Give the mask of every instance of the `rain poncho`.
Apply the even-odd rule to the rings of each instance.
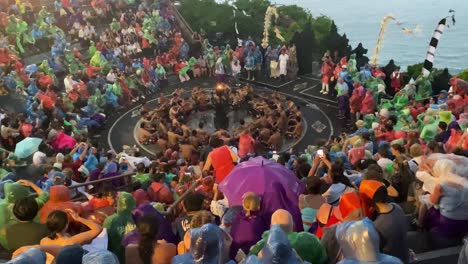
[[[19,255],[17,256],[13,259],[7,262],[7,264],[44,264],[46,261],[46,253],[42,252],[40,249],[36,248],[30,248]]]
[[[10,225],[16,224],[18,220],[16,218],[13,214],[13,209],[15,202],[30,195],[28,188],[18,183],[12,183],[8,182],[4,184],[4,192],[5,198],[0,201],[0,244],[6,249],[6,233],[5,228]],[[44,192],[35,199],[40,209],[48,199],[49,197],[48,193]]]
[[[109,239],[109,243],[108,248],[118,256],[122,263],[125,257],[125,251],[121,243],[122,240],[125,235],[135,229],[136,227],[131,214],[136,204],[135,200],[131,194],[126,192],[121,192],[118,199],[117,208],[117,212],[106,219],[103,224],[103,228],[107,228]]]
[[[44,205],[39,212],[40,220],[41,223],[46,223],[48,215],[55,210],[61,210],[66,211],[64,210],[70,209],[74,211],[79,214],[81,213],[82,209],[80,205],[70,201],[70,192],[67,186],[61,185],[57,185],[50,188],[50,199]]]
[[[92,58],[97,50],[94,42],[94,41],[90,41],[90,47],[88,49],[89,54]]]
[[[308,261],[312,263],[321,264],[326,263],[327,257],[325,248],[321,244],[319,239],[314,235],[310,233],[306,232],[288,232],[286,234],[289,241],[297,253],[303,260]],[[262,238],[258,243],[251,248],[249,255],[258,255],[259,252],[266,247],[269,242],[269,237],[271,230],[263,233]],[[265,254],[265,252],[262,253]]]
[[[432,165],[432,175],[425,171],[420,170],[416,174],[417,178],[424,183],[423,186],[423,190],[432,193],[437,184],[455,184],[463,188],[460,191],[461,198],[465,197],[465,203],[462,198],[459,202],[457,202],[444,194],[440,202],[441,213],[447,208],[447,214],[450,214],[451,209],[449,207],[456,206],[454,207],[464,206],[466,207],[468,203],[467,197],[468,185],[468,170],[466,166],[468,162],[468,158],[462,156],[451,154],[431,154],[426,162]],[[468,220],[468,210],[465,210],[466,217],[462,217]],[[446,202],[448,206],[444,206]]]
[[[364,100],[362,102],[360,112],[362,114],[372,114],[374,111],[374,97],[371,91],[368,91],[365,96]]]
[[[433,117],[429,117],[427,116],[424,121],[425,124],[421,132],[420,137],[422,139],[426,142],[432,141],[437,134],[438,121],[434,120],[434,118]]]
[[[103,56],[102,56],[100,51],[96,51],[92,57],[91,56],[90,63],[89,63],[91,66],[103,68],[106,66],[107,62]]]
[[[254,52],[249,52],[246,58],[245,67],[246,70],[250,71],[255,70],[255,57],[253,53]]]
[[[344,259],[337,263],[340,264],[398,264],[402,263],[398,258],[380,253],[379,248],[380,243],[379,235],[372,222],[367,217],[364,220],[347,222],[339,225],[336,231],[336,236],[341,247]]]
[[[226,263],[222,260],[225,250],[226,240],[222,230],[217,226],[213,224],[206,224],[199,228],[195,228],[190,230],[191,241],[190,252],[182,255],[178,255],[173,258],[172,264],[189,264],[193,263],[208,264],[213,264]]]
[[[186,59],[188,58],[189,48],[190,50],[188,43],[184,41],[181,46],[180,49],[179,54],[179,58],[182,59]]]
[[[118,107],[119,105],[117,99],[118,101],[118,97],[114,94],[112,90],[112,86],[109,85],[106,90],[104,96],[105,100],[107,104],[112,106],[114,107]]]
[[[91,252],[84,255],[82,259],[82,263],[85,264],[118,264],[119,262],[118,258],[111,252],[106,250],[101,250],[99,251]]]
[[[230,233],[233,239],[233,242],[231,246],[231,252],[230,256],[234,258],[239,248],[242,249],[247,254],[251,246],[255,245],[256,242],[261,239],[262,235],[264,231],[268,230],[269,224],[258,212],[252,212],[248,217],[245,212],[244,210],[235,218],[231,225],[231,231]]]
[[[416,98],[414,99],[418,100],[425,99],[431,96],[432,92],[432,87],[431,83],[428,78],[422,77],[416,82],[417,87]]]
[[[280,263],[296,264],[305,263],[310,263],[308,262],[304,262],[297,258],[296,254],[294,252],[287,235],[285,233],[282,229],[280,225],[272,226],[265,244],[262,251],[263,254],[261,259],[259,259],[255,256],[251,256],[246,260],[245,264]],[[325,261],[319,261],[318,259],[314,259],[314,263],[322,263]]]
[[[347,65],[348,72],[352,75],[354,75],[354,74],[357,70],[356,54],[352,54],[351,53],[350,58]]]
[[[139,206],[131,212],[135,223],[138,223],[143,217],[148,215],[153,216],[158,219],[159,226],[159,230],[156,239],[159,240],[164,240],[170,243],[176,243],[177,239],[175,235],[172,231],[171,224],[165,219],[163,215],[159,212],[150,204],[145,204]],[[141,237],[137,228],[126,235],[122,241],[122,245],[125,247],[130,244],[138,244]]]

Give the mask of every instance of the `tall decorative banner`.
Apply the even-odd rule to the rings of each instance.
[[[446,26],[449,27],[449,24],[447,24],[448,20],[446,19],[451,18],[451,22],[455,25],[455,11],[453,10],[449,10],[449,16],[446,17],[439,21],[439,22],[435,30],[430,42],[423,68],[422,72],[424,77],[430,76],[429,75],[433,67],[433,65],[436,49],[438,45],[440,38],[441,38]]]
[[[377,66],[379,54],[381,48],[386,30],[387,27],[390,21],[395,20],[395,19],[392,15],[388,15],[384,17],[381,22],[381,26],[379,34],[376,45],[374,49],[374,53],[371,59],[371,65]]]
[[[264,28],[262,43],[263,44],[261,44],[263,48],[267,48],[269,44],[269,30],[271,26],[272,19],[274,16],[276,22],[277,18],[278,20],[279,15],[275,6],[269,6],[266,11],[265,17]],[[278,36],[279,30],[278,30],[275,32],[277,36]],[[280,37],[282,35],[280,34],[279,34]]]

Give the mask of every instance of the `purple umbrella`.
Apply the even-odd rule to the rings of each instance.
[[[242,197],[247,192],[253,192],[262,196],[266,193],[270,193],[275,185],[275,183],[280,183],[286,191],[288,199],[294,200],[297,204],[298,195],[303,193],[304,189],[303,183],[297,178],[293,172],[280,164],[266,159],[262,157],[256,157],[239,164],[231,171],[219,185],[219,188],[228,199],[230,206],[238,205],[242,205]]]
[[[269,221],[272,213],[278,209],[284,209],[289,211],[293,216],[296,228],[302,227],[300,212],[298,208],[298,196],[304,192],[304,183],[298,179],[293,172],[280,164],[260,157],[255,157],[245,162],[239,163],[226,177],[219,185],[219,188],[227,198],[230,206],[241,205],[243,195],[247,192],[253,192],[262,196],[262,210],[266,217],[267,221]]]

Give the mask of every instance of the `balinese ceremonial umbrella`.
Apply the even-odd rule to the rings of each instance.
[[[19,158],[24,158],[28,157],[37,151],[40,144],[41,144],[42,140],[41,138],[27,137],[18,143],[15,148],[15,155]]]

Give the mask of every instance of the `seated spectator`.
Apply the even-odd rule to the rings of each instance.
[[[40,209],[44,204],[48,200],[49,196],[47,192],[43,192],[34,184],[28,181],[21,180],[15,183],[8,182],[4,183],[4,199],[0,201],[0,211],[2,212],[0,215],[0,242],[4,248],[7,248],[6,239],[6,228],[11,225],[15,224],[19,221],[13,216],[13,211],[14,205],[17,201],[30,195],[28,188],[25,186],[30,186],[37,194],[38,192],[38,197],[35,199]]]
[[[243,202],[242,200],[243,209],[232,222],[230,235],[233,239],[230,255],[233,260],[240,249],[245,253],[248,253],[250,249],[255,243],[261,239],[264,231],[268,230],[268,223],[261,214],[260,201],[260,196],[251,192],[243,194]]]
[[[203,210],[201,210],[196,213],[192,218],[190,223],[190,227],[191,229],[196,228],[198,228],[206,224],[212,223],[213,224],[215,223],[213,213],[212,215],[209,211]],[[187,253],[190,249],[190,241],[191,239],[190,232],[186,232],[184,238],[177,246],[177,250],[178,254],[183,254]]]
[[[119,195],[117,205],[117,209],[116,213],[106,218],[102,226],[107,229],[109,240],[108,248],[117,255],[120,261],[123,262],[125,258],[125,250],[121,243],[124,236],[135,228],[136,226],[132,217],[131,213],[135,206],[135,200],[131,194],[126,192],[121,192]]]
[[[61,185],[57,185],[50,188],[50,199],[44,205],[41,209],[39,213],[41,223],[46,223],[48,215],[53,211],[58,210],[65,210],[70,209],[74,211],[78,214],[82,214],[82,209],[79,203],[75,203],[71,201],[70,196],[70,192],[67,186]]]
[[[196,193],[189,193],[182,203],[184,209],[184,213],[175,220],[176,234],[179,240],[184,239],[186,232],[191,228],[190,225],[191,220],[194,215],[203,208],[203,203],[204,199],[202,194]]]
[[[159,229],[158,218],[150,216],[145,216],[137,223],[137,228],[140,234],[140,239],[138,244],[131,244],[126,247],[125,251],[126,263],[136,263],[134,264],[142,263],[165,264],[171,264],[173,256],[176,256],[176,246],[167,242],[156,239]]]
[[[137,166],[137,172],[136,174],[132,176],[132,182],[137,182],[141,184],[141,188],[145,191],[148,187],[150,183],[150,176],[147,172],[146,174],[146,168],[144,163],[139,163]]]
[[[343,223],[362,219],[366,215],[362,207],[361,200],[357,194],[353,192],[350,192],[343,195],[337,208],[327,207],[328,203],[323,206],[328,208],[324,211],[329,215],[328,220],[322,219],[322,215],[318,215],[319,222],[326,222],[325,226],[321,223],[318,231],[322,231],[321,238],[321,243],[326,250],[328,258],[328,263],[336,263],[342,256],[342,249],[341,249],[336,236],[336,230],[340,223]]]
[[[154,173],[151,177],[153,182],[151,184],[148,188],[147,190],[150,201],[155,202],[157,202],[165,204],[172,204],[174,201],[174,197],[171,191],[168,186],[164,183],[165,181],[165,173],[159,172],[158,173]]]
[[[223,235],[223,231],[217,226],[213,224],[206,224],[201,227],[190,230],[191,241],[190,244],[190,252],[180,255],[175,256],[172,262],[174,264],[195,263],[193,262],[208,263],[226,263],[229,259],[223,255],[225,244],[225,238]]]
[[[372,202],[377,212],[377,216],[374,221],[375,227],[381,236],[382,242],[382,252],[398,258],[404,263],[408,263],[409,259],[409,251],[407,237],[408,224],[404,213],[401,207],[394,203],[387,203],[388,196],[387,189],[382,182],[371,180],[365,180],[360,184],[359,192],[364,198]]]
[[[11,252],[23,246],[27,246],[39,244],[42,238],[44,238],[48,233],[46,226],[42,224],[37,223],[33,222],[37,215],[39,208],[37,203],[33,197],[28,197],[17,200],[13,208],[13,215],[17,218],[19,222],[15,224],[11,225],[6,228],[6,237],[8,248]]]
[[[321,185],[322,181],[317,177],[313,176],[306,178],[306,188],[307,194],[299,195],[299,207],[301,211],[302,218],[304,230],[306,233],[312,227],[314,223],[316,218],[317,212],[321,205],[327,201],[320,193]]]
[[[344,171],[343,166],[341,162],[335,162],[331,167],[328,178],[331,178],[331,183],[332,183],[326,192],[321,195],[326,199],[327,203],[332,204],[330,205],[335,205],[339,204],[340,197],[345,193],[352,191],[354,187],[348,178],[344,175]]]
[[[286,233],[280,225],[272,226],[268,236],[268,238],[262,251],[262,257],[253,256],[249,256],[245,262],[246,264],[277,263],[284,263],[297,264],[306,263],[301,260],[293,249]]]
[[[77,244],[82,245],[90,242],[100,234],[102,230],[100,226],[89,220],[85,219],[81,217],[75,212],[71,210],[63,211],[57,210],[49,213],[47,220],[46,225],[49,232],[48,236],[44,238],[40,241],[40,245],[54,245],[63,246]],[[74,221],[82,224],[89,228],[89,231],[88,231],[71,236],[67,234],[67,230],[69,225],[69,216]],[[48,254],[48,264],[50,259],[53,259],[52,255]]]
[[[303,260],[320,264],[326,263],[326,252],[324,247],[320,243],[319,239],[314,235],[310,233],[306,232],[293,232],[293,220],[291,214],[285,210],[279,209],[273,214],[271,222],[271,226],[278,225],[281,227],[286,234],[292,246],[298,254]],[[262,239],[253,246],[252,246],[250,250],[249,255],[259,255],[260,253],[265,247],[268,237],[270,231],[265,231],[262,236]]]
[[[379,248],[380,242],[378,231],[370,220],[366,218],[366,219],[359,221],[352,221],[338,225],[336,232],[336,236],[339,242],[340,247],[343,249],[343,260],[338,263],[375,263],[398,264],[402,264],[403,262],[397,258],[389,255],[381,254]],[[356,236],[360,237],[359,241],[356,241]]]

